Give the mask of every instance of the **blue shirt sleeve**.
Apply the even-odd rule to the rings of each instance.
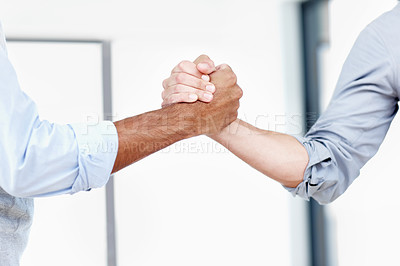
[[[298,195],[305,199],[313,198],[322,204],[330,203],[340,196],[360,174],[360,170],[378,150],[398,109],[398,97],[396,89],[398,85],[396,80],[397,66],[379,33],[371,24],[361,33],[345,63],[337,86],[332,99],[327,109],[304,138],[297,139],[305,146],[309,156],[309,162],[302,182],[297,188],[286,188],[294,195]]]
[[[50,196],[68,193],[74,193],[100,187],[107,183],[115,161],[118,148],[118,138],[116,128],[112,122],[101,122],[97,125],[86,125],[82,124],[70,125],[60,125],[40,120],[35,103],[20,89],[15,72],[7,56],[5,49],[0,49],[0,157],[1,161],[0,176],[0,187],[13,196],[24,197]]]

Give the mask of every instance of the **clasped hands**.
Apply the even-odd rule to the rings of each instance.
[[[171,76],[163,81],[162,106],[164,108],[178,103],[181,112],[187,112],[198,119],[191,120],[198,124],[193,136],[203,134],[212,135],[217,134],[237,119],[239,104],[239,100],[242,96],[243,92],[237,84],[237,78],[235,74],[229,66],[225,64],[215,67],[214,63],[207,55],[202,55],[193,62],[187,61],[180,62],[171,72]]]

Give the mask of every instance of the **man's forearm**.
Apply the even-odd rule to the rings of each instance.
[[[175,105],[162,109],[142,114],[119,121],[115,123],[118,134],[119,144],[117,157],[112,172],[114,173],[131,164],[178,141],[197,135],[196,128],[191,116],[182,114],[182,108],[179,108]]]
[[[238,119],[220,133],[211,137],[215,140],[223,145],[240,158],[250,165],[264,174],[286,186],[291,187],[295,187],[302,182],[304,173],[309,160],[307,152],[303,146],[293,137],[288,135],[259,129],[244,122]]]

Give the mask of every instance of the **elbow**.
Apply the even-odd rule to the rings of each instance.
[[[343,194],[344,194],[353,181],[358,177],[360,172],[358,167],[349,167],[350,164],[346,164],[339,160],[334,161],[332,160],[326,160],[317,165],[311,167],[310,172],[310,176],[305,182],[307,187],[308,195],[322,205],[333,203],[337,199]]]
[[[303,178],[295,178],[289,179],[291,178],[286,178],[285,180],[281,181],[281,184],[286,187],[289,188],[295,189],[297,187],[303,182]]]
[[[304,180],[304,177],[307,169],[308,161],[308,155],[301,157],[301,160],[297,160],[296,162],[292,163],[290,167],[281,166],[280,168],[281,168],[282,175],[278,177],[275,177],[276,180],[280,182],[283,186],[294,189],[295,188],[301,185],[301,184]]]
[[[306,200],[310,200],[311,198],[318,202],[320,205],[324,205],[329,204],[335,201],[344,191],[340,191],[340,184],[336,181],[323,179],[323,178],[319,179],[318,182],[313,182],[312,178],[307,178],[299,183],[296,187],[295,185],[292,186],[284,184],[285,188],[294,196],[298,196]]]
[[[280,176],[275,178],[284,186],[290,188],[295,188],[299,186],[303,182],[306,171],[309,164],[309,156],[307,151],[303,145],[301,145],[296,139],[296,152],[293,152],[292,157],[288,156],[288,161],[278,167]]]
[[[349,185],[348,173],[343,172],[337,165],[330,160],[321,163],[308,168],[303,179],[295,188],[289,186],[288,190],[294,195],[297,195],[307,200],[311,198],[318,202],[319,204],[324,205],[329,204],[333,202],[345,192]]]
[[[355,167],[354,163],[355,157],[350,155],[355,154],[350,146],[342,142],[336,143],[326,140],[321,140],[315,141],[312,140],[305,143],[310,157],[309,162],[306,169],[305,169],[303,182],[298,186],[297,193],[308,200],[312,198],[320,204],[324,205],[332,203],[344,193],[358,175],[360,167]]]

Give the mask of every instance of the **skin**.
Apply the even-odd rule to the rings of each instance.
[[[200,64],[199,69],[206,72],[212,73],[207,79],[213,79],[213,85],[217,88],[212,101],[207,103],[196,100],[204,98],[204,91],[196,94],[199,97],[193,102],[170,105],[164,104],[165,108],[153,111],[119,121],[115,123],[118,134],[119,142],[119,146],[116,160],[112,172],[114,173],[147,156],[176,142],[184,139],[204,134],[211,135],[216,135],[223,129],[237,118],[237,111],[239,107],[239,100],[242,96],[242,91],[236,83],[236,77],[232,70],[229,66],[225,65],[215,69],[214,64]],[[184,74],[185,77],[189,75],[194,78],[193,74],[197,75],[196,81],[200,80],[197,86],[204,88],[211,83],[200,78],[204,75],[194,71],[190,74]],[[172,74],[175,81],[190,83],[194,79],[179,79],[177,75],[179,70],[175,69]],[[195,62],[195,66],[202,62],[206,62],[210,59],[205,56],[200,56]],[[188,99],[183,97],[191,93],[178,91],[178,93],[183,94],[181,98],[171,98],[174,99]],[[178,83],[170,82],[166,83],[172,88]]]
[[[161,107],[165,107],[171,104],[179,102],[187,102],[185,103],[195,102],[198,100],[205,102],[210,102],[213,98],[215,90],[216,90],[215,85],[210,82],[210,78],[208,74],[210,74],[216,70],[214,63],[207,57],[203,56],[203,62],[196,65],[194,62],[186,61],[181,62],[172,70],[170,78],[163,81],[163,87],[169,89],[168,91],[173,93],[169,95],[164,95],[165,91],[161,95],[164,100]]]
[[[290,187],[297,187],[303,180],[304,173],[309,161],[309,157],[305,147],[293,137],[289,135],[259,129],[239,119],[235,119],[231,124],[215,134],[209,135],[210,137],[224,146],[241,159],[259,171],[285,186]],[[187,97],[180,92],[173,89],[168,85],[174,83],[170,80],[176,78],[172,75],[163,83],[164,89],[162,96],[163,100],[163,105],[175,103],[186,102]],[[189,65],[191,69],[185,68],[186,75],[190,75],[195,69],[199,70],[197,66]],[[204,86],[194,87],[198,94],[204,92]],[[211,64],[205,56],[203,59],[207,64]],[[214,82],[212,74],[210,82]],[[218,86],[215,95],[219,93]],[[182,80],[189,80],[182,77]],[[194,90],[190,93],[197,93]],[[210,72],[201,72],[208,74]],[[192,86],[195,83],[191,81]],[[199,75],[196,76],[199,80]]]

